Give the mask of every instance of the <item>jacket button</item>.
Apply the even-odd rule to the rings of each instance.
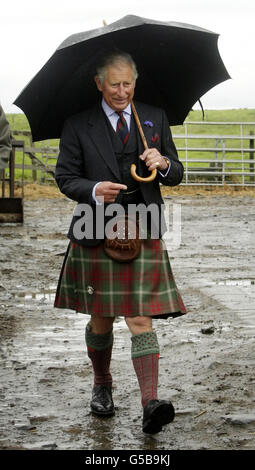
[[[87,293],[91,295],[94,293],[94,288],[92,286],[88,286],[87,289]]]

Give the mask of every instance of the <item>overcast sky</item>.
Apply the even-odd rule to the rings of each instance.
[[[218,45],[221,56],[232,79],[217,86],[207,93],[202,100],[205,109],[226,108],[255,108],[255,50],[254,46],[255,42],[254,26],[255,16],[255,0],[131,0],[117,4],[117,0],[97,0],[93,2],[89,0],[13,0],[2,2],[0,12],[1,66],[0,75],[0,101],[6,113],[21,111],[12,102],[31,79],[42,67],[62,41],[72,34],[102,26],[105,19],[108,24],[126,15],[131,14],[164,21],[177,21],[196,25],[220,34]]]

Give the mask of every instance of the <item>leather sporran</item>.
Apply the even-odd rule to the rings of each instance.
[[[139,238],[139,227],[137,221],[127,215],[124,217],[119,217],[116,222],[111,233],[108,233],[108,237],[106,236],[104,243],[104,250],[107,255],[114,260],[120,262],[130,262],[139,256],[141,248],[141,241]]]

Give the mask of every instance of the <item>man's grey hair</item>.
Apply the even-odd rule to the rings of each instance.
[[[117,64],[123,64],[128,65],[132,67],[135,81],[138,77],[138,74],[136,65],[131,55],[128,53],[121,51],[114,51],[112,52],[107,54],[103,56],[97,66],[96,71],[101,84],[103,84],[104,81],[106,76],[106,71],[107,67],[116,65]]]

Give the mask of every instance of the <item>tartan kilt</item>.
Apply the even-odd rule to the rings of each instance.
[[[69,244],[63,264],[59,279],[55,298],[54,307],[74,310],[78,312],[103,317],[115,317],[122,316],[127,317],[140,316],[150,316],[157,318],[175,317],[187,313],[175,282],[165,244],[162,240],[154,239],[142,240],[141,252],[138,258],[129,263],[122,263],[112,260],[104,253],[103,242],[94,247],[87,247],[71,242]]]

